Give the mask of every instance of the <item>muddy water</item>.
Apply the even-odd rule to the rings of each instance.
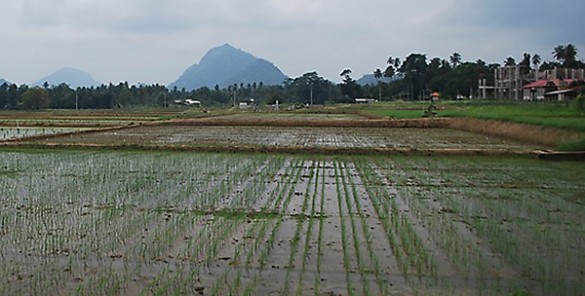
[[[530,145],[514,140],[501,138],[496,135],[485,135],[459,130],[440,128],[391,128],[371,127],[367,128],[347,127],[343,128],[333,127],[315,127],[311,128],[267,126],[263,127],[241,126],[151,126],[123,130],[99,132],[88,134],[70,135],[66,137],[58,137],[38,140],[38,142],[48,144],[101,145],[110,145],[114,143],[120,143],[124,145],[162,146],[201,147],[215,147],[219,148],[234,147],[256,147],[323,148],[367,148],[426,149],[501,150],[530,151],[540,147],[536,145]]]
[[[139,190],[129,191],[117,174],[110,178],[104,177],[110,191],[119,194],[126,191],[128,204],[106,204],[92,195],[102,181],[87,180],[84,190],[71,189],[72,177],[53,171],[55,164],[63,165],[66,161],[51,158],[44,165],[38,155],[28,154],[11,164],[16,154],[4,160],[6,173],[0,176],[4,196],[0,201],[0,242],[3,247],[0,251],[0,295],[55,295],[88,294],[97,290],[109,295],[157,295],[175,293],[190,295],[314,295],[438,295],[497,295],[536,282],[527,279],[486,240],[458,215],[456,209],[466,205],[488,213],[494,210],[458,197],[456,190],[434,190],[434,186],[446,187],[445,180],[435,180],[426,157],[422,169],[414,165],[406,168],[386,157],[377,162],[374,158],[342,156],[272,156],[253,160],[246,158],[230,158],[223,172],[210,172],[213,167],[200,166],[201,172],[182,175],[174,172],[187,171],[201,155],[172,155],[186,158],[175,163],[162,159],[168,171],[169,182],[161,182],[160,174],[147,175],[152,170],[138,167],[136,162],[128,162],[133,173],[120,175],[145,179]],[[437,263],[437,275],[424,274],[419,277],[410,265],[404,273],[391,246],[384,219],[397,219],[393,214],[378,212],[372,189],[380,190],[388,203],[395,202],[403,225],[408,223]],[[483,277],[479,266],[465,266],[440,238],[444,225],[451,225],[456,238],[483,256],[488,275]],[[243,173],[216,200],[221,207],[200,211],[189,206],[196,191],[211,192],[218,186],[224,185],[230,170]],[[258,188],[257,196],[248,196],[249,208],[240,208],[241,195],[251,187]],[[17,173],[10,173],[16,162],[20,165],[28,158],[33,158],[36,164]],[[27,186],[34,180],[49,180],[58,190]],[[191,179],[198,185],[174,191],[166,187]],[[580,194],[584,187],[576,182],[568,194]],[[83,153],[73,162],[87,165],[83,160],[94,156]],[[108,156],[98,160],[111,167]],[[431,225],[430,215],[443,225]],[[367,167],[375,177],[370,178],[364,173]],[[517,213],[506,208],[506,217]],[[121,153],[111,159],[128,157]],[[518,213],[528,217],[530,211]],[[529,236],[517,235],[524,241]],[[546,169],[557,172],[552,165]]]

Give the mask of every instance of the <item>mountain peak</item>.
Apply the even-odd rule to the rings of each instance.
[[[71,88],[97,86],[101,84],[93,79],[91,75],[81,70],[75,68],[69,67],[65,67],[58,70],[51,74],[46,76],[31,85],[40,86],[46,83],[50,85],[58,85],[63,83],[68,84]]]
[[[199,63],[191,66],[173,83],[168,87],[184,88],[190,90],[196,89],[204,86],[212,88],[216,85],[224,87],[234,84],[260,82],[266,85],[280,84],[286,77],[275,65],[227,43],[220,46],[210,49],[201,59]]]
[[[226,43],[222,45],[217,47],[218,48],[229,48],[236,49],[235,47],[228,43]]]
[[[238,65],[226,65],[229,66],[241,66],[244,64],[251,63],[257,58],[251,54],[244,51],[236,48],[226,43],[224,45],[210,49],[202,58],[200,62],[201,65],[204,65],[208,63],[212,63],[221,62],[235,63]]]

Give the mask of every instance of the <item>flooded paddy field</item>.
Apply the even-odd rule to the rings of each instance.
[[[57,127],[53,126],[47,127],[32,127],[0,126],[0,141],[8,140],[23,139],[21,138],[36,137],[45,135],[68,134],[74,132],[85,131],[90,130],[90,128],[68,127]]]
[[[3,149],[0,157],[0,295],[165,295],[169,294],[234,295],[509,295],[516,293],[535,295],[579,295],[585,288],[582,278],[585,271],[585,235],[583,167],[580,161],[549,162],[524,156],[477,157],[457,156],[358,156],[175,152],[136,152],[56,150],[46,151]],[[162,131],[149,142],[178,136]]]
[[[93,133],[88,133],[60,138],[40,139],[37,143],[55,144],[108,145],[115,144],[150,146],[180,146],[195,147],[199,146],[210,147],[244,146],[249,147],[282,147],[305,148],[372,148],[395,149],[449,149],[530,151],[539,148],[533,145],[529,145],[513,140],[463,131],[443,128],[400,128],[324,127],[234,126],[199,126],[160,125],[156,126],[144,126],[126,129]]]

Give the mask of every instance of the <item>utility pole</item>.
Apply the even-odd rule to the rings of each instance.
[[[313,103],[313,82],[311,81],[309,81],[310,91],[310,104],[312,107]]]
[[[78,92],[76,88],[75,93],[75,107],[77,111],[78,109]]]
[[[379,81],[378,84],[378,101],[381,101],[381,85]]]
[[[234,109],[236,107],[235,98],[236,100],[235,91],[233,91],[232,96],[233,103],[233,107]]]

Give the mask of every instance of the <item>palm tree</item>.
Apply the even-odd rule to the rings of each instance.
[[[530,64],[531,58],[531,54],[529,53],[524,53],[523,56],[523,58],[520,64],[522,65],[529,66]]]
[[[450,57],[450,61],[453,66],[453,68],[457,67],[461,62],[461,54],[457,53],[459,52],[454,52]]]
[[[381,68],[377,68],[374,72],[374,74],[373,72],[375,78],[379,81],[382,77],[383,75],[380,69]]]
[[[516,65],[515,59],[513,57],[509,57],[504,61],[504,65],[507,66],[512,66]]]
[[[394,58],[390,56],[387,61],[387,64],[392,66],[396,69],[400,67],[401,62],[399,58],[398,57]]]
[[[541,62],[541,58],[539,54],[534,54],[532,57],[532,65],[533,65],[535,70],[538,70],[538,66]]]
[[[564,61],[566,56],[565,46],[561,45],[559,45],[554,48],[552,53],[555,59],[560,62]]]
[[[374,76],[378,82],[378,100],[381,101],[381,79],[383,76],[383,74],[379,67],[374,72]]]
[[[565,61],[564,66],[568,68],[572,68],[576,66],[575,64],[576,62],[577,50],[575,46],[571,44],[569,44],[565,46]]]
[[[524,67],[520,68],[521,74],[528,74],[530,70],[531,56],[531,54],[529,53],[525,53],[524,52],[522,61],[518,64]]]
[[[576,67],[577,60],[576,59],[577,51],[576,47],[572,44],[565,45],[567,46],[561,45],[555,47],[552,53],[556,60],[561,63],[562,66],[566,68],[571,68]]]
[[[387,66],[383,73],[383,76],[388,78],[392,78],[396,73],[401,63],[400,59],[398,57],[394,58],[390,56],[387,61]]]
[[[341,78],[342,77],[348,78],[351,73],[352,73],[351,69],[347,68],[343,70],[340,74]]]

